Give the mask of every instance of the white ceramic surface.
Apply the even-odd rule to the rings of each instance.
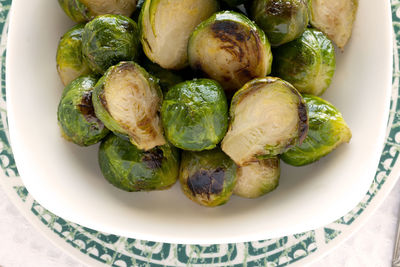
[[[341,110],[353,133],[351,144],[342,146],[329,156],[308,167],[296,168],[283,165],[280,185],[278,189],[265,197],[255,200],[246,200],[234,196],[227,205],[211,209],[198,206],[187,199],[181,192],[178,184],[168,191],[145,193],[127,193],[112,187],[103,179],[97,164],[97,147],[81,148],[62,140],[57,124],[56,111],[62,88],[55,67],[55,54],[59,38],[72,24],[59,8],[56,1],[36,0],[27,1],[14,0],[9,31],[7,58],[7,106],[12,147],[19,171],[26,187],[38,202],[57,215],[91,228],[114,234],[149,240],[178,243],[194,243],[198,244],[236,242],[272,238],[313,229],[333,221],[353,208],[365,194],[374,176],[382,148],[388,115],[391,84],[392,52],[391,18],[389,1],[360,0],[359,11],[352,38],[345,51],[337,55],[337,70],[332,85],[324,96]]]

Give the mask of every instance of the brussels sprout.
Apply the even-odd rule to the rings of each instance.
[[[350,38],[352,33],[353,23],[354,23],[358,7],[358,0],[309,0],[309,13],[311,25],[325,33],[342,51]]]
[[[275,74],[291,83],[302,93],[306,93],[316,95],[321,95],[329,87],[336,68],[335,52],[334,47],[330,40],[320,31],[313,29],[307,29],[301,37],[289,43],[279,47],[274,52],[274,64],[273,68]]]
[[[112,184],[117,187],[126,191],[140,191],[161,190],[169,188],[177,181],[179,173],[179,151],[171,145],[167,144],[152,149],[148,151],[142,151],[128,141],[111,134],[101,143],[98,156],[100,168],[105,178]]]
[[[182,159],[179,178],[183,191],[188,198],[201,205],[211,207],[225,204],[229,199],[233,192],[236,182],[236,176],[237,166],[233,161],[218,148],[213,150],[198,152],[194,152],[184,151],[182,154]]]
[[[78,77],[82,75],[90,74],[91,71],[85,61],[83,61],[82,54],[82,35],[84,27],[84,24],[79,24],[70,29],[69,31],[64,34],[59,43],[56,57],[58,73],[64,86],[68,85],[72,81]]]
[[[188,81],[181,83],[171,88],[167,93],[163,102],[161,112],[163,125],[167,139],[175,146],[187,150],[197,151],[213,149],[222,139],[226,133],[228,122],[228,104],[222,87],[216,81],[205,79],[195,79],[197,80]]]
[[[222,150],[234,160],[240,166],[248,162],[263,158],[270,158],[282,153],[292,146],[302,142],[307,133],[308,125],[308,120],[306,107],[304,101],[301,96],[292,85],[278,78],[269,77],[255,79],[249,82],[233,96],[230,112],[231,121],[229,127],[228,132],[222,142]]]
[[[315,96],[309,95],[304,95],[303,97],[308,107],[309,121],[309,130],[307,136],[301,145],[292,148],[280,156],[283,161],[291,165],[298,166],[302,166],[316,161],[322,157],[328,154],[341,144],[350,141],[352,135],[350,130],[339,111],[331,104],[327,101]]]
[[[278,46],[291,41],[301,36],[308,24],[308,9],[307,0],[254,0],[250,12],[252,17],[255,21],[265,32],[272,46]]]
[[[237,182],[233,192],[236,195],[247,198],[257,198],[266,194],[276,189],[279,183],[280,171],[280,162],[279,158],[275,157],[274,158],[258,160],[256,161],[250,162],[238,168],[237,173]]]
[[[214,0],[147,0],[142,8],[139,20],[139,26],[141,30],[141,40],[145,54],[152,61],[167,69],[181,69],[188,65],[187,54],[187,47],[189,36],[197,25],[202,21],[206,19],[218,10],[218,2]]]
[[[98,82],[95,87],[93,94],[93,103],[97,117],[102,120],[106,127],[118,135],[124,137],[129,137],[130,141],[140,149],[145,150],[149,150],[157,146],[164,145],[165,143],[159,115],[162,99],[162,93],[156,81],[142,68],[134,62],[122,62],[117,65],[110,68]]]
[[[184,81],[183,77],[179,73],[169,70],[161,68],[160,66],[148,60],[145,60],[142,64],[143,68],[144,68],[152,75],[159,79],[159,84],[163,92],[168,92],[169,88],[175,85]]]
[[[104,127],[104,125],[95,115],[92,103],[92,94],[93,88],[96,83],[97,79],[92,76],[82,76],[73,81],[64,89],[62,97],[58,107],[57,118],[64,137],[69,141],[71,141],[81,146],[88,146],[97,143],[109,133],[108,129]]]
[[[126,61],[135,60],[140,51],[139,47],[140,43],[138,36],[138,29],[136,23],[129,18],[118,15],[104,15],[95,18],[95,19],[85,25],[82,40],[82,51],[84,58],[92,70],[97,73],[102,74],[110,67],[122,61]]]
[[[235,12],[226,11],[215,14],[200,24],[192,34],[189,40],[188,53],[190,66],[195,70],[202,72],[211,78],[218,81],[227,91],[235,91],[241,87],[250,80],[257,77],[262,77],[270,72],[272,60],[272,56],[269,43],[262,30],[260,29],[244,15]]]
[[[58,0],[61,7],[68,16],[74,21],[78,23],[86,22],[94,18],[95,16],[107,14],[118,14],[126,16],[130,16],[136,7],[136,0]]]

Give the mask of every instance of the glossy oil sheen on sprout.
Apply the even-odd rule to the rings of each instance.
[[[85,60],[93,71],[97,73],[102,74],[110,67],[122,61],[129,61],[137,59],[140,49],[140,44],[137,25],[134,21],[126,17],[118,15],[103,15],[96,18],[85,25],[82,40],[82,52]]]
[[[61,39],[58,46],[56,59],[57,61],[57,69],[60,77],[64,85],[65,86],[75,79],[82,75],[85,75],[91,73],[91,70],[83,59],[82,54],[82,37],[84,26],[84,24],[78,24],[65,33]]]
[[[301,36],[308,24],[308,11],[307,0],[254,0],[251,10],[251,16],[255,21],[265,32],[272,46],[278,46],[291,41]]]
[[[78,23],[83,23],[89,21],[95,17],[99,15],[110,14],[118,14],[126,16],[130,16],[136,7],[136,0],[58,0],[61,7],[68,16],[74,21]]]
[[[96,77],[90,76],[82,76],[70,83],[64,90],[61,101],[59,103],[57,115],[59,124],[61,128],[63,135],[66,139],[75,143],[81,146],[87,146],[92,145],[98,142],[108,134],[109,132],[102,122],[96,117],[92,103],[92,90],[97,81]]]
[[[336,68],[335,50],[331,41],[321,32],[315,29],[307,29],[301,37],[291,42],[281,46],[274,50],[274,71],[276,75],[286,80],[292,84],[302,93],[317,95],[323,94],[330,84]]]
[[[178,150],[172,146],[168,144],[154,148],[148,151],[144,151],[140,150],[135,146],[126,140],[111,134],[102,142],[99,151],[99,162],[100,168],[104,176],[110,183],[119,188],[126,191],[140,191],[161,190],[166,189],[173,185],[178,180],[180,155]]]
[[[184,151],[182,154],[182,160],[180,170],[180,181],[183,191],[188,198],[201,205],[211,207],[225,204],[229,199],[233,192],[234,187],[236,183],[236,174],[237,166],[231,159],[218,148],[213,150],[198,152],[194,152]]]
[[[328,154],[341,144],[350,141],[352,135],[350,130],[339,111],[330,103],[318,97],[311,95],[304,95],[303,97],[307,104],[309,116],[309,129],[308,134],[303,143],[290,149],[281,156],[282,160],[291,165],[298,166],[309,164],[316,161],[322,157]]]
[[[228,104],[222,87],[216,81],[205,79],[195,79],[197,80],[187,81],[176,85],[169,90],[164,99],[162,107],[162,121],[167,139],[173,144],[181,149],[197,151],[214,148],[222,139],[226,132],[228,124]]]
[[[308,120],[306,108],[304,101],[296,89],[289,83],[278,78],[272,77],[265,77],[252,80],[236,93],[233,98],[230,110],[230,117],[231,119],[228,131],[222,142],[222,150],[234,160],[240,166],[254,160],[273,157],[287,150],[292,146],[298,143],[301,143],[307,133],[308,127]]]
[[[189,62],[191,68],[198,72],[217,81],[223,86],[225,90],[233,93],[243,86],[247,82],[252,79],[258,77],[263,77],[271,71],[272,56],[269,43],[263,31],[259,28],[255,24],[242,14],[230,11],[223,11],[215,14],[205,21],[200,24],[191,35],[188,48]]]

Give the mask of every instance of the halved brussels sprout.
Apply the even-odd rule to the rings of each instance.
[[[236,176],[237,166],[233,161],[218,148],[213,150],[198,152],[183,151],[179,177],[183,192],[188,198],[197,203],[204,206],[212,207],[224,204],[229,200],[233,192],[236,182]]]
[[[168,69],[181,69],[188,65],[187,54],[187,47],[189,36],[197,25],[202,21],[206,19],[218,10],[218,2],[214,0],[147,0],[142,8],[139,20],[139,26],[141,30],[141,40],[144,52],[150,60],[158,64],[162,67]]]
[[[58,73],[64,86],[68,85],[72,81],[76,79],[77,77],[91,73],[91,70],[83,59],[82,54],[82,35],[84,27],[84,24],[78,24],[65,33],[59,42],[56,59],[57,63],[57,67]]]
[[[126,16],[130,16],[136,8],[136,0],[58,0],[61,7],[68,16],[74,21],[78,23],[86,22],[90,20],[99,15],[110,14],[118,14]]]
[[[307,29],[301,37],[291,42],[281,46],[274,50],[274,74],[291,83],[296,89],[302,93],[317,95],[321,95],[329,87],[336,68],[335,52],[334,47],[330,40],[321,32],[315,29]]]
[[[311,25],[325,33],[342,51],[350,38],[352,33],[353,23],[354,23],[358,7],[358,0],[309,0],[309,13]]]
[[[178,149],[168,144],[154,148],[148,151],[142,151],[128,141],[111,134],[101,143],[98,156],[100,168],[105,178],[112,184],[117,187],[126,191],[140,191],[161,190],[169,188],[177,181],[179,173],[179,163],[180,157]]]
[[[243,165],[247,162],[254,161],[261,158],[270,158],[282,153],[292,146],[302,142],[307,133],[308,125],[308,120],[306,107],[304,101],[301,96],[292,85],[278,78],[270,77],[266,77],[253,80],[249,82],[233,96],[230,112],[231,121],[229,127],[228,132],[222,142],[222,150],[234,160],[239,166]]]
[[[122,62],[117,65],[110,68],[98,82],[95,87],[93,95],[93,103],[97,117],[112,131],[116,134],[125,137],[129,137],[130,141],[140,149],[145,150],[149,150],[157,146],[164,145],[166,142],[164,138],[159,114],[161,107],[162,97],[162,93],[156,81],[142,68],[134,62]]]
[[[339,111],[331,104],[327,101],[315,96],[309,95],[302,95],[308,107],[309,121],[309,130],[307,136],[301,145],[295,146],[281,155],[281,159],[288,164],[296,166],[302,166],[316,161],[328,154],[341,144],[350,141],[352,135],[350,130]]]
[[[275,157],[274,158],[258,160],[256,161],[250,162],[238,168],[237,173],[237,181],[236,185],[234,189],[234,194],[246,198],[257,198],[266,194],[276,189],[279,183],[280,173],[280,162],[279,158]]]
[[[225,135],[228,124],[228,104],[223,89],[217,82],[207,79],[196,79],[191,81],[187,81],[176,85],[169,90],[166,95],[163,103],[161,112],[163,125],[167,139],[175,146],[182,149],[196,151],[207,150],[215,148]]]
[[[272,60],[272,56],[269,43],[263,31],[259,28],[245,16],[236,12],[224,11],[215,14],[205,21],[200,24],[192,34],[189,40],[188,52],[190,65],[194,70],[202,72],[212,79],[217,80],[226,90],[235,92],[237,90],[250,80],[257,77],[263,77],[270,72]]]
[[[272,46],[278,46],[291,41],[302,35],[308,24],[309,19],[308,16],[308,9],[307,0],[254,0],[251,9],[251,16],[255,21],[265,32]]]
[[[92,92],[97,80],[94,76],[82,76],[73,81],[64,89],[63,94],[58,107],[57,115],[59,124],[64,138],[81,146],[88,146],[97,143],[107,135],[109,131],[100,120],[96,117],[92,103]]]
[[[135,60],[140,51],[139,47],[140,43],[138,35],[138,29],[135,22],[129,18],[118,15],[103,15],[96,18],[86,24],[84,30],[82,38],[82,52],[84,58],[92,70],[97,73],[102,74],[110,67],[122,61],[128,61]]]
[[[143,68],[144,68],[152,75],[159,79],[159,84],[161,88],[164,93],[166,92],[173,86],[184,81],[184,79],[180,73],[165,69],[161,68],[158,64],[153,63],[149,60],[145,60],[142,64]]]

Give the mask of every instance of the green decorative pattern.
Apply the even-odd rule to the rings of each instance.
[[[51,232],[51,238],[63,240],[62,247],[68,250],[80,251],[88,262],[90,258],[110,266],[202,266],[206,265],[215,266],[286,266],[316,254],[344,234],[372,202],[377,195],[387,179],[398,159],[400,148],[400,111],[399,82],[400,73],[398,63],[398,56],[400,48],[400,0],[392,0],[392,9],[393,25],[396,36],[392,99],[386,142],[375,177],[368,192],[360,203],[350,212],[336,221],[324,227],[312,231],[284,237],[253,242],[217,245],[193,245],[171,244],[146,241],[105,234],[76,224],[65,220],[48,211],[34,200],[23,185],[17,170],[9,142],[6,111],[5,76],[6,34],[2,34],[0,46],[1,63],[0,120],[0,164],[3,173],[0,177],[0,184],[10,180],[16,181],[11,188],[27,211],[27,213],[32,213],[37,220]],[[0,0],[0,32],[5,33],[8,25],[8,13],[12,0]]]

